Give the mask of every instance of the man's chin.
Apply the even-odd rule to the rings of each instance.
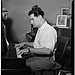
[[[36,28],[38,26],[34,26],[33,24],[33,28]]]

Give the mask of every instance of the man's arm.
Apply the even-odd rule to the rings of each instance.
[[[33,42],[22,42],[24,43],[15,44],[15,48],[18,47],[19,48],[23,46],[24,46],[24,44],[31,46],[33,46]]]
[[[26,45],[33,46],[33,42],[25,42]]]
[[[44,48],[46,47],[42,48],[28,48],[20,50],[17,52],[17,55],[25,53],[28,53],[30,49],[31,54],[32,53],[41,54],[51,54],[52,52],[53,51],[48,48]]]
[[[36,53],[39,54],[49,54],[53,51],[51,49],[44,47],[42,48],[30,48],[30,52]]]
[[[56,42],[56,38],[57,39],[54,33],[53,34],[51,30],[45,32],[48,32],[46,33],[45,33],[42,35],[41,36],[39,39],[40,39],[39,44],[37,40],[37,42],[39,45],[39,47],[37,49],[34,45],[34,48],[30,48],[30,51],[35,53],[42,54],[48,54],[52,53]]]

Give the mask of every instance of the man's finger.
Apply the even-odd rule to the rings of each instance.
[[[20,44],[15,44],[15,48],[18,47],[20,47]]]
[[[18,54],[16,55],[23,54],[23,51],[20,51],[16,53]]]

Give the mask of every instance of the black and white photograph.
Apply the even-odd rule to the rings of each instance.
[[[70,13],[70,8],[68,7],[65,7],[61,8],[61,14],[64,15],[69,15]]]
[[[56,26],[62,27],[66,27],[67,25],[67,16],[65,15],[57,15]]]
[[[71,37],[71,32],[73,26],[72,15],[72,11],[73,0],[1,0],[1,23],[0,27],[1,31],[1,62],[0,68],[1,66],[1,73],[0,75],[73,75],[72,72],[72,67],[70,67],[74,64],[70,62],[74,59],[70,57],[74,56],[73,55],[71,51],[75,51],[72,48],[73,42],[72,44]],[[70,15],[70,17],[67,16]],[[70,10],[70,14],[69,12]]]

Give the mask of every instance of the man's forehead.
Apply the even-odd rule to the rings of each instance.
[[[30,20],[31,19],[35,17],[34,14],[31,14],[30,16]]]

